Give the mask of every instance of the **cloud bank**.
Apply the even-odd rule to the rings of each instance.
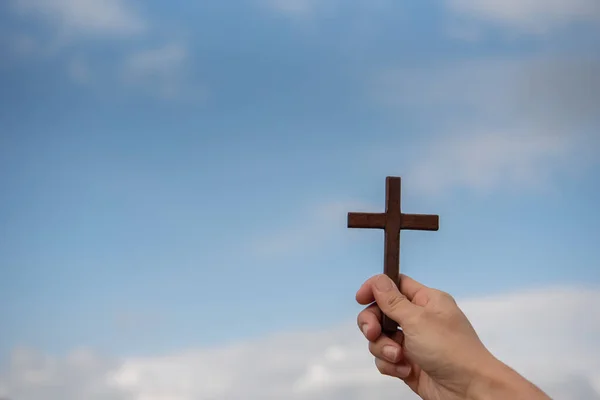
[[[192,400],[275,399],[310,400],[316,399],[349,400],[416,398],[401,382],[378,374],[363,339],[353,322],[324,331],[286,333],[216,348],[194,349],[164,355],[110,359],[86,350],[79,350],[60,358],[25,349],[16,349],[0,376],[0,397],[23,400]],[[600,315],[593,311],[600,306],[600,288],[560,288],[556,287],[459,302],[490,349],[499,357],[547,391],[553,397],[563,399],[600,399]]]

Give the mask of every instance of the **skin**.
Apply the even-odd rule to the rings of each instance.
[[[366,281],[356,293],[356,300],[363,305],[369,306],[358,315],[358,325],[369,343],[369,351],[375,356],[375,363],[380,373],[401,379],[418,395],[425,400],[444,400],[467,399],[473,400],[516,399],[546,400],[551,399],[539,389],[493,356],[483,344],[469,321],[449,294],[426,286],[402,274],[398,286],[385,275],[377,275]],[[400,324],[401,330],[391,335],[381,334],[381,312]]]

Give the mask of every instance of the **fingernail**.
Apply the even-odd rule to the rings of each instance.
[[[399,377],[401,378],[405,378],[409,376],[411,371],[411,366],[409,365],[401,365],[397,367],[396,366],[396,371]]]
[[[368,324],[363,324],[361,328],[362,332],[364,335],[366,337],[368,333],[369,328]]]
[[[386,276],[379,276],[375,281],[375,287],[380,291],[385,292],[390,291],[393,287],[392,281]]]
[[[399,355],[399,349],[393,346],[385,346],[382,350],[383,354],[389,361],[393,363],[396,362]]]

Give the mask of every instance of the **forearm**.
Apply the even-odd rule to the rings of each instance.
[[[498,400],[502,399],[521,400],[550,400],[550,397],[537,387],[512,369],[497,359],[494,358],[478,371],[470,386],[467,398],[469,400]]]

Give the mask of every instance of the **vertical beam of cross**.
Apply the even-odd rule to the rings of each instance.
[[[411,230],[437,231],[439,227],[439,215],[402,214],[401,209],[401,177],[386,177],[386,213],[348,213],[348,228],[384,229],[384,273],[399,285],[400,257],[400,233],[401,229]],[[390,334],[398,330],[398,324],[384,315],[382,321],[383,332]]]

